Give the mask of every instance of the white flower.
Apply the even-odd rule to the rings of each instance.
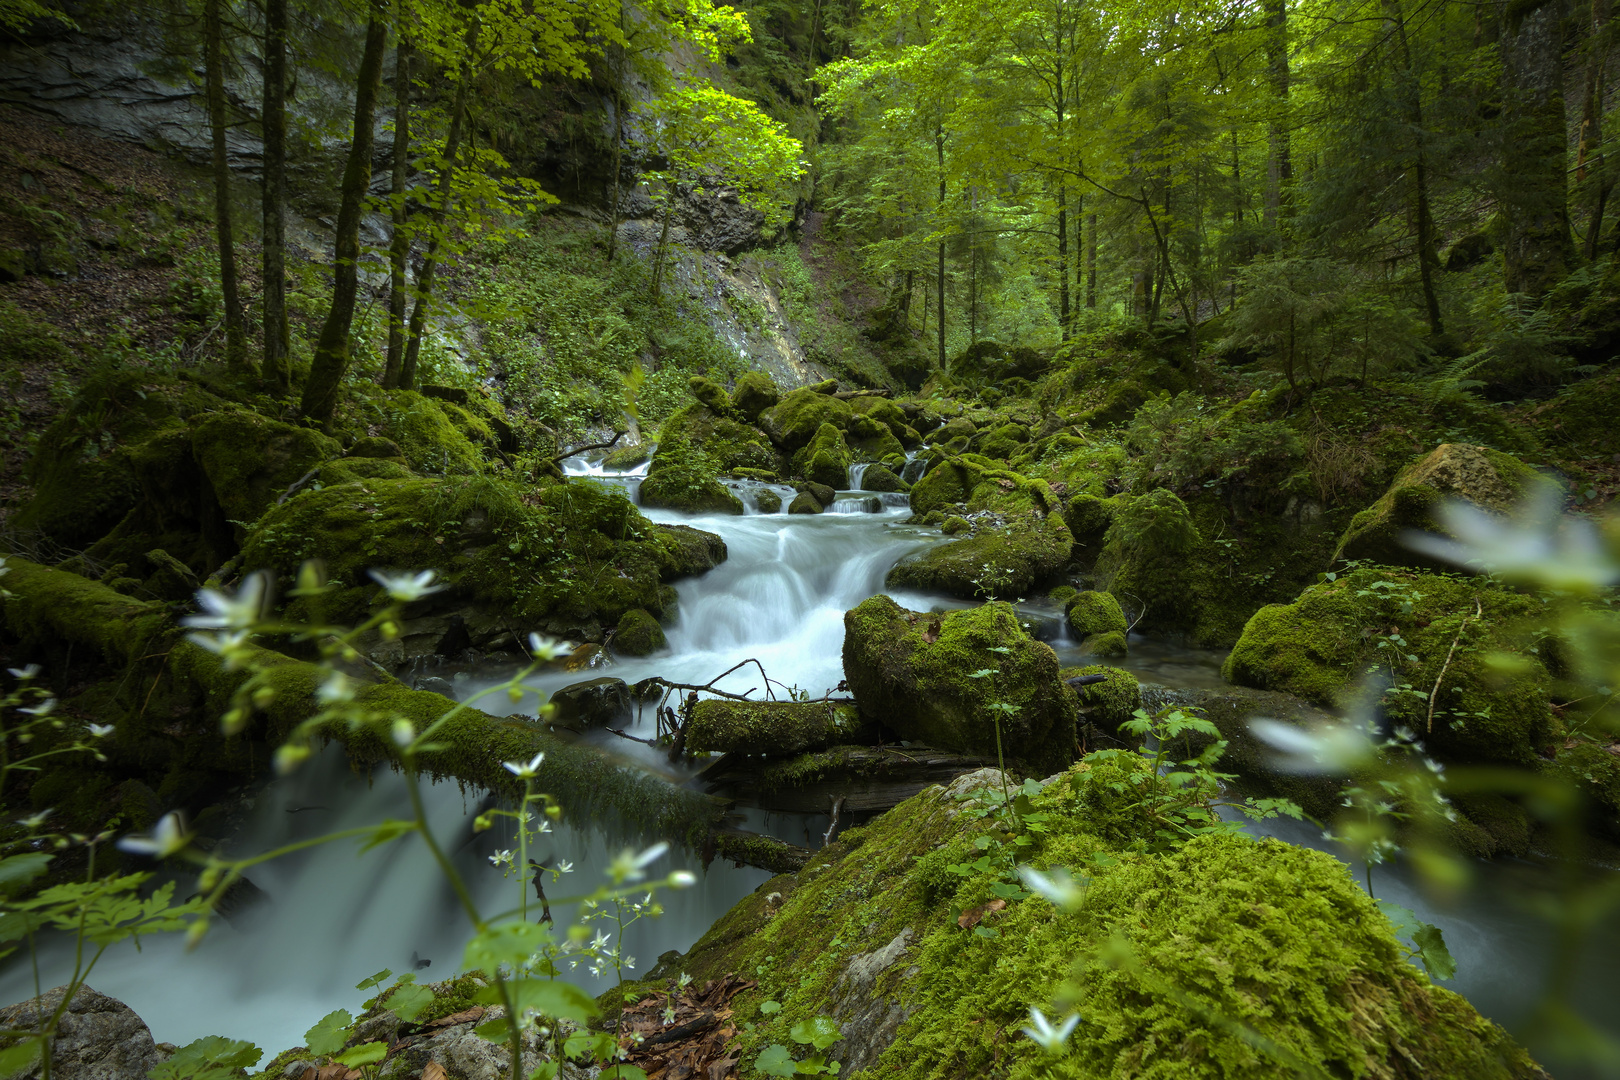
[[[322,705],[329,705],[346,702],[353,699],[355,690],[352,680],[342,672],[333,671],[328,677],[315,691],[315,696]]]
[[[696,883],[696,876],[688,870],[677,870],[670,874],[668,882],[671,888],[685,888],[690,887]]]
[[[1055,1029],[1050,1023],[1039,1008],[1031,1006],[1030,1017],[1032,1025],[1021,1029],[1023,1033],[1049,1053],[1055,1055],[1062,1053],[1069,1038],[1081,1018],[1072,1011]]]
[[[1029,866],[1021,865],[1017,869],[1020,877],[1027,888],[1051,902],[1055,906],[1064,910],[1075,910],[1083,903],[1086,893],[1087,879],[1074,879],[1068,870],[1060,867],[1052,870],[1050,874],[1043,873]]]
[[[19,709],[18,711],[27,714],[42,718],[49,715],[55,708],[58,703],[54,697],[46,700],[37,706]]]
[[[17,819],[18,823],[31,830],[37,828],[43,824],[53,811],[53,808],[47,808],[25,818]]]
[[[572,873],[574,866],[571,861],[565,860],[560,860],[556,867],[556,873],[563,874]]]
[[[503,766],[518,778],[529,779],[534,777],[545,756],[544,751],[537,753],[528,763],[510,762],[512,761],[503,762]]]
[[[266,599],[268,579],[262,571],[248,576],[233,596],[217,590],[203,589],[197,592],[197,601],[203,612],[181,619],[183,625],[204,629],[247,629],[258,621]]]
[[[95,738],[102,738],[114,732],[115,725],[106,725],[91,723],[88,726],[89,734]]]
[[[1552,484],[1542,484],[1537,495],[1524,505],[1514,520],[1505,520],[1459,498],[1443,504],[1437,513],[1441,523],[1456,539],[1410,531],[1401,538],[1408,548],[1461,565],[1474,563],[1510,578],[1556,588],[1582,591],[1606,587],[1620,580],[1620,567],[1605,551],[1601,537],[1592,521],[1560,514],[1562,495]]]
[[[509,865],[512,863],[513,853],[510,849],[504,849],[496,852],[489,856],[489,861],[496,866]]]
[[[436,572],[431,569],[412,574],[393,574],[372,568],[369,573],[372,578],[387,591],[392,599],[402,602],[410,602],[440,591],[448,586],[441,584],[435,584]]]
[[[571,653],[573,644],[534,632],[529,635],[530,652],[538,659],[548,660]]]
[[[414,727],[408,719],[398,718],[393,723],[391,729],[391,736],[396,745],[401,748],[409,746],[415,737]]]
[[[249,631],[239,630],[233,632],[217,634],[193,633],[187,635],[188,640],[200,647],[217,655],[228,657],[246,644],[250,635]]]
[[[1249,726],[1255,736],[1278,752],[1272,764],[1281,771],[1305,775],[1316,774],[1343,775],[1376,756],[1378,750],[1365,731],[1355,725],[1346,723],[1327,723],[1306,727],[1264,718],[1250,720]]]
[[[616,882],[631,881],[639,881],[645,877],[646,868],[668,851],[670,845],[666,842],[659,842],[637,854],[627,849],[614,859],[609,869],[609,874]]]
[[[590,944],[590,948],[594,951],[600,951],[607,945],[610,940],[609,935],[604,931],[599,930]]]
[[[31,663],[20,669],[16,668],[8,668],[7,671],[12,677],[20,681],[27,681],[31,680],[37,676],[41,670],[40,665]]]
[[[188,847],[191,839],[178,812],[170,812],[162,818],[149,836],[132,835],[121,838],[117,845],[120,849],[133,854],[149,855],[155,858],[165,858]]]

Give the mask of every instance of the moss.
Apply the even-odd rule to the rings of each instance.
[[[946,516],[944,521],[940,523],[940,531],[948,536],[954,536],[971,530],[971,525],[966,519],[955,515]]]
[[[999,528],[987,528],[950,543],[928,548],[918,555],[896,565],[885,578],[888,586],[940,591],[968,599],[984,597],[1020,598],[1029,595],[1032,588],[1067,565],[1073,543],[1060,514],[1052,512],[1037,524],[1022,518]]]
[[[687,747],[694,752],[736,752],[748,754],[791,755],[833,746],[850,740],[862,725],[858,713],[852,706],[826,703],[760,702],[712,699],[699,702],[693,713],[687,732]]]
[[[642,609],[636,608],[628,611],[621,617],[614,631],[612,642],[613,651],[621,655],[634,656],[646,656],[665,648],[667,643],[663,629],[656,619]]]
[[[824,512],[825,507],[810,491],[800,491],[791,502],[788,509],[788,514],[818,514]]]
[[[775,514],[781,511],[782,505],[782,498],[775,491],[768,489],[762,489],[756,495],[756,503],[758,511],[763,514]]]
[[[1113,499],[1104,499],[1083,493],[1071,496],[1064,510],[1064,516],[1075,542],[1078,557],[1087,565],[1094,563],[1101,551],[1107,532],[1112,525],[1118,504]]]
[[[694,403],[672,414],[665,422],[660,433],[658,453],[652,458],[656,469],[660,459],[686,444],[712,459],[718,471],[753,469],[775,474],[782,470],[785,460],[760,431],[730,416],[719,414],[703,404]]]
[[[477,472],[483,467],[484,453],[452,419],[444,406],[454,404],[439,401],[414,391],[392,390],[374,390],[366,403],[368,417],[379,430],[372,432],[389,438],[399,445],[410,467],[419,472],[439,474],[463,474]]]
[[[731,413],[732,409],[730,399],[723,387],[705,376],[697,375],[689,378],[689,387],[694,398],[714,414],[723,416]]]
[[[862,474],[861,486],[862,490],[882,492],[909,492],[910,486],[885,464],[871,464]]]
[[[738,378],[732,392],[731,405],[751,423],[757,422],[761,413],[777,404],[780,399],[780,391],[772,378],[762,371],[748,371]]]
[[[643,442],[632,445],[622,445],[607,452],[602,463],[605,468],[617,471],[628,471],[650,460],[654,448],[647,443]]]
[[[1022,424],[1007,424],[992,430],[978,442],[977,451],[987,457],[1003,459],[1010,458],[1030,441],[1030,430]]]
[[[1061,914],[1039,897],[1016,899],[980,924],[997,935],[988,939],[958,925],[957,914],[992,897],[993,872],[962,877],[946,868],[970,862],[981,825],[935,787],[830,844],[796,875],[777,877],[734,906],[686,955],[661,964],[655,975],[691,974],[697,981],[743,970],[761,983],[734,1001],[745,1062],[807,1018],[831,1013],[840,1024],[890,1006],[902,1019],[893,1042],[871,1041],[854,1075],[1064,1077],[1128,1076],[1203,1080],[1279,1076],[1289,1070],[1255,1047],[1260,1040],[1286,1049],[1330,1076],[1430,1075],[1530,1079],[1541,1075],[1525,1053],[1458,996],[1434,987],[1409,963],[1387,920],[1338,861],[1323,853],[1231,835],[1204,837],[1169,855],[1126,854],[1100,834],[1126,821],[1127,808],[1109,803],[1110,785],[1134,765],[1128,759],[1080,766],[1033,798],[1036,810],[1049,816],[1028,857],[1035,866],[1084,866],[1091,883],[1080,911]],[[1032,1041],[1011,1035],[1037,1005],[1045,1011],[1071,977],[1082,1018],[1065,1055],[1050,1059]],[[847,978],[858,964],[874,982],[851,1000]],[[905,947],[888,968],[873,968],[872,955],[892,944]],[[773,1016],[757,1011],[767,998],[783,1005]]]
[[[905,448],[901,439],[884,423],[868,415],[854,414],[849,423],[849,440],[855,461],[879,462],[898,455],[902,457]]]
[[[815,438],[823,424],[830,424],[839,429],[847,428],[852,414],[849,406],[842,401],[807,387],[796,390],[786,395],[775,405],[760,413],[758,421],[760,427],[778,447],[790,453],[795,452]]]
[[[988,707],[995,702],[1015,706],[1016,712],[1000,718],[1001,747],[1007,755],[1049,770],[1065,765],[1074,758],[1076,701],[1072,689],[1057,678],[1058,663],[1050,647],[1028,636],[1010,604],[990,603],[978,608],[928,615],[906,611],[882,594],[864,602],[845,614],[844,666],[846,678],[862,713],[912,740],[963,753],[994,755],[997,750],[997,712]]]
[[[1448,498],[1464,498],[1492,512],[1510,513],[1531,496],[1538,485],[1553,483],[1510,455],[1487,447],[1462,444],[1444,444],[1402,470],[1382,497],[1374,505],[1356,515],[1340,541],[1333,559],[1369,560],[1383,564],[1443,569],[1441,564],[1408,548],[1403,540],[1409,531],[1445,532],[1435,512]]]
[[[327,487],[359,481],[411,479],[413,474],[405,465],[387,458],[358,457],[342,459],[322,467],[318,475],[320,484]]]
[[[643,505],[679,510],[691,513],[743,514],[746,510],[741,501],[718,481],[719,466],[715,459],[684,439],[665,436],[638,492]]]
[[[1118,601],[1110,592],[1087,591],[1079,594],[1069,606],[1067,612],[1069,626],[1077,636],[1084,637],[1095,634],[1127,630],[1128,623]]]
[[[299,479],[325,462],[338,457],[343,452],[335,440],[314,430],[269,420],[243,409],[218,411],[199,418],[191,425],[191,443],[193,452],[229,521],[238,522],[239,535]]]
[[[1063,669],[1059,676],[1066,680],[1081,676],[1100,674],[1105,676],[1104,681],[1075,688],[1079,699],[1082,717],[1109,735],[1117,734],[1123,724],[1132,718],[1136,710],[1143,707],[1139,682],[1133,674],[1120,668],[1097,665]]]
[[[1552,772],[1582,791],[1587,798],[1593,820],[1601,829],[1616,838],[1620,838],[1620,758],[1611,747],[1605,747],[1595,743],[1583,742],[1559,750]]]
[[[1348,707],[1360,692],[1361,678],[1369,668],[1395,657],[1394,683],[1428,695],[1439,681],[1433,730],[1429,730],[1427,700],[1407,692],[1387,695],[1386,708],[1392,720],[1420,734],[1433,754],[1447,760],[1504,762],[1536,767],[1555,732],[1549,702],[1550,676],[1536,649],[1535,631],[1542,603],[1487,582],[1394,568],[1364,568],[1308,588],[1293,604],[1262,607],[1250,620],[1222,670],[1228,680],[1241,685],[1280,690],[1329,707]],[[1511,654],[1518,669],[1509,675],[1492,657]],[[1402,639],[1397,648],[1379,648],[1392,632]]]
[[[909,424],[907,414],[891,400],[877,396],[851,398],[849,404],[853,414],[871,419],[885,425],[896,440],[905,448],[916,446],[921,440],[915,429]]]
[[[366,436],[356,440],[346,453],[349,458],[390,459],[404,465],[404,451],[394,440],[378,436]]]
[[[1009,515],[1047,514],[1061,509],[1059,501],[1045,482],[1028,478],[1000,467],[997,463],[975,455],[960,455],[939,460],[912,488],[911,499],[914,512],[925,514],[933,510],[960,504],[971,510],[989,510]]]

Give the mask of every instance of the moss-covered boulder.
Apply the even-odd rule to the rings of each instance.
[[[1061,670],[1060,676],[1074,687],[1079,698],[1081,723],[1089,723],[1104,735],[1115,736],[1126,721],[1130,720],[1142,705],[1142,689],[1136,676],[1122,668],[1100,665],[1088,665]],[[1103,680],[1076,686],[1073,680],[1102,674]]]
[[[988,525],[950,543],[930,547],[893,567],[885,580],[889,586],[941,592],[967,599],[987,597],[1016,599],[1030,595],[1032,589],[1061,570],[1070,557],[1073,542],[1060,514],[1052,513],[1040,519],[1019,518],[1002,525]]]
[[[756,423],[761,413],[777,404],[781,396],[775,381],[766,373],[759,371],[748,371],[737,379],[731,397],[731,405],[750,423]]]
[[[1050,647],[1028,636],[1010,604],[993,603],[974,609],[937,614],[912,613],[881,594],[845,613],[844,667],[846,679],[863,715],[912,740],[963,753],[995,754],[999,718],[1004,753],[1041,769],[1058,769],[1074,759],[1076,702],[1074,691],[1058,678],[1059,663]],[[997,703],[1015,706],[1017,711],[1004,715],[989,707]]]
[[[229,521],[235,522],[239,537],[270,505],[309,472],[343,454],[336,441],[318,431],[274,421],[247,410],[237,409],[209,413],[191,424],[192,450]],[[372,454],[366,459],[377,460],[386,455]],[[371,445],[365,449],[376,451],[386,447]]]
[[[1127,852],[1126,838],[1141,828],[1112,788],[1130,792],[1142,766],[1124,757],[1079,764],[1030,799],[1045,823],[1019,858],[1042,870],[1063,866],[1090,879],[1083,905],[1062,912],[1042,897],[1008,892],[992,858],[963,877],[952,869],[975,861],[980,844],[993,845],[999,820],[963,813],[963,796],[1000,786],[992,769],[925,791],[865,825],[842,834],[796,876],[779,876],[741,901],[684,955],[668,957],[648,976],[658,984],[683,972],[701,982],[737,971],[757,973],[761,985],[733,999],[743,1061],[752,1061],[772,1043],[789,1044],[792,1027],[824,1015],[839,1026],[841,1075],[927,1080],[937,1077],[1169,1077],[1198,1080],[1287,1077],[1301,1064],[1326,1076],[1439,1076],[1505,1080],[1547,1080],[1523,1049],[1458,995],[1433,985],[1411,961],[1384,914],[1331,854],[1233,834],[1203,836],[1165,855]],[[1056,1057],[1011,1033],[1056,1000],[1080,1002],[1082,1021]]]
[[[1129,595],[1140,600],[1159,626],[1169,627],[1192,619],[1176,619],[1177,610],[1190,614],[1195,601],[1190,582],[1194,565],[1190,557],[1202,538],[1187,505],[1172,492],[1158,488],[1140,496],[1120,496],[1095,567],[1097,588],[1119,595]]]
[[[1116,597],[1111,592],[1088,591],[1077,594],[1066,610],[1069,627],[1077,637],[1083,640],[1093,635],[1115,632],[1124,633],[1128,628],[1128,622]]]
[[[639,489],[641,505],[695,513],[744,514],[745,507],[741,500],[718,480],[720,468],[715,459],[683,438],[670,438],[666,433]]]
[[[783,501],[781,496],[773,490],[766,488],[758,491],[755,497],[756,506],[760,514],[775,514],[781,511]]]
[[[823,504],[812,492],[805,490],[798,493],[789,504],[788,514],[818,514],[824,512],[827,504]]]
[[[1402,470],[1379,501],[1353,518],[1334,554],[1333,559],[1364,560],[1389,565],[1442,569],[1446,567],[1407,547],[1403,541],[1409,531],[1445,533],[1435,511],[1446,499],[1464,499],[1484,509],[1501,514],[1511,513],[1541,486],[1554,483],[1509,454],[1481,446],[1447,442]]]
[[[893,402],[885,398],[873,395],[851,399],[849,403],[853,415],[863,416],[885,425],[893,436],[907,449],[914,447],[921,441],[906,412]]]
[[[890,469],[883,464],[871,464],[862,473],[861,490],[884,492],[896,492],[902,493],[910,491],[910,486]]]
[[[863,725],[859,712],[852,704],[827,702],[810,703],[711,699],[698,702],[686,731],[686,748],[692,752],[733,752],[752,755],[793,755],[851,742]]]
[[[1030,479],[977,455],[958,455],[940,459],[912,488],[912,509],[919,514],[960,505],[971,511],[990,510],[1005,514],[1028,514],[1037,511],[1041,516],[1061,510],[1061,503],[1044,481]]]
[[[759,413],[758,425],[779,448],[792,454],[814,439],[823,424],[830,424],[839,429],[847,428],[851,415],[850,407],[842,401],[807,387],[788,393],[775,405]]]
[[[704,376],[692,376],[689,381],[689,386],[693,396],[701,404],[717,415],[729,415],[732,411],[731,398],[719,384]]]
[[[856,414],[850,420],[848,431],[854,461],[879,462],[897,455],[903,456],[905,446],[888,426],[871,416]]]
[[[621,445],[608,451],[601,461],[604,469],[617,472],[627,472],[649,461],[656,447],[643,441],[630,445]]]
[[[1080,493],[1071,496],[1064,507],[1064,517],[1074,539],[1077,560],[1087,566],[1093,565],[1100,554],[1108,531],[1113,522],[1117,505],[1113,499],[1100,498],[1090,494]]]
[[[646,656],[666,647],[667,641],[662,627],[655,618],[643,609],[637,608],[629,610],[621,617],[614,630],[611,644],[614,652],[626,656]]]
[[[809,442],[793,455],[793,469],[796,474],[835,490],[843,490],[849,488],[848,469],[852,458],[842,430],[829,423],[823,423]]]
[[[1594,741],[1582,741],[1563,747],[1558,751],[1553,768],[1554,774],[1583,793],[1586,799],[1589,818],[1597,830],[1607,834],[1611,839],[1620,840],[1620,749],[1617,744]]]
[[[1348,707],[1362,691],[1368,668],[1378,668],[1398,692],[1387,694],[1384,706],[1392,720],[1418,735],[1434,755],[1446,760],[1496,762],[1538,767],[1558,731],[1549,702],[1552,681],[1536,641],[1542,604],[1537,599],[1496,586],[1486,580],[1377,567],[1364,568],[1306,589],[1293,604],[1264,606],[1250,620],[1223,668],[1224,677],[1238,685],[1288,692],[1325,707]]]
[[[1009,459],[1030,442],[1031,435],[1029,429],[1021,424],[1011,423],[995,428],[980,439],[976,450],[988,458]]]
[[[372,389],[369,401],[353,403],[352,408],[359,411],[354,423],[377,429],[374,433],[390,439],[399,446],[412,469],[422,473],[445,475],[467,474],[479,471],[488,455],[496,450],[500,440],[496,433],[468,407],[413,391]]]
[[[679,452],[684,446],[693,448],[710,458],[720,473],[749,468],[775,474],[783,469],[785,459],[759,430],[728,415],[718,413],[701,403],[693,403],[674,413],[666,419],[660,431],[658,452],[652,458],[655,469],[660,458]]]

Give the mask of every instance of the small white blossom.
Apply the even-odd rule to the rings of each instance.
[[[38,705],[32,707],[19,709],[20,712],[42,718],[53,712],[58,703],[55,698],[50,698]]]
[[[18,823],[29,829],[33,829],[37,828],[43,824],[53,811],[53,808],[47,808],[36,813],[28,817],[17,819]]]
[[[513,852],[509,849],[504,849],[496,852],[489,856],[489,860],[494,866],[511,865],[513,860]]]
[[[568,860],[560,860],[556,867],[556,873],[561,874],[571,873],[574,869],[574,864]]]
[[[410,745],[415,737],[415,729],[409,720],[400,717],[393,722],[391,729],[391,736],[396,745],[402,749]]]
[[[247,629],[257,622],[262,612],[267,592],[267,576],[261,572],[249,575],[233,596],[219,590],[203,589],[197,592],[197,602],[203,612],[181,619],[182,625],[204,629]]]
[[[1031,1026],[1021,1028],[1022,1032],[1050,1054],[1057,1055],[1063,1053],[1068,1040],[1081,1018],[1075,1013],[1070,1013],[1055,1029],[1039,1008],[1032,1006],[1030,1010]]]
[[[102,738],[114,732],[116,726],[110,724],[106,725],[93,723],[89,723],[88,728],[89,734],[95,738]]]
[[[506,769],[517,777],[523,779],[529,779],[535,776],[545,756],[543,751],[536,754],[529,762],[525,763],[507,761],[502,763]]]
[[[191,839],[178,812],[170,812],[161,819],[149,836],[132,835],[121,838],[117,845],[120,849],[133,854],[149,855],[155,858],[164,858],[182,850],[189,845]]]
[[[31,680],[37,676],[41,670],[40,665],[31,663],[20,669],[16,668],[8,668],[7,671],[12,677],[20,681],[27,681]]]
[[[315,697],[323,705],[331,705],[347,702],[353,699],[355,692],[353,681],[344,673],[334,670],[329,676],[315,691]]]
[[[690,887],[696,883],[696,876],[688,870],[677,870],[670,874],[668,884],[673,888],[685,888]]]
[[[431,569],[412,574],[394,574],[372,568],[368,573],[395,601],[410,602],[443,590],[446,586],[442,584],[435,584],[436,572]]]
[[[1084,901],[1087,883],[1085,879],[1076,880],[1066,869],[1059,867],[1046,874],[1028,866],[1020,865],[1017,872],[1027,888],[1051,902],[1056,907],[1066,910],[1076,910]]]
[[[670,845],[666,842],[658,842],[638,854],[626,849],[614,860],[609,869],[610,876],[616,881],[639,881],[645,877],[646,867],[667,853]]]
[[[539,659],[546,660],[567,655],[574,649],[571,643],[534,632],[529,635],[529,643],[531,654]]]

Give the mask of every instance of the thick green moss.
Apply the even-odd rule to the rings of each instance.
[[[1021,598],[1030,595],[1033,588],[1062,569],[1070,557],[1073,542],[1060,514],[1050,513],[1037,523],[1021,517],[1005,525],[985,527],[960,540],[928,548],[915,557],[897,564],[889,573],[885,581],[888,586],[945,592],[968,600],[984,597]]]
[[[719,465],[712,457],[682,438],[666,438],[660,444],[638,493],[643,505],[697,513],[741,514],[745,512],[744,503],[718,481]]]
[[[621,655],[634,656],[646,656],[666,647],[667,643],[663,628],[656,619],[643,609],[637,608],[626,612],[619,621],[614,631],[612,642],[613,651]]]
[[[668,463],[667,459],[683,445],[689,445],[713,461],[718,471],[754,469],[775,473],[782,471],[785,459],[760,431],[727,415],[723,415],[700,403],[694,403],[670,415],[661,429],[658,452],[653,459],[655,471]]]
[[[1620,839],[1620,757],[1611,746],[1607,747],[1595,743],[1583,742],[1558,750],[1553,772],[1582,791],[1587,797],[1594,822],[1600,829]]]
[[[795,452],[812,440],[825,422],[841,429],[847,428],[852,414],[849,406],[842,401],[807,387],[796,390],[786,395],[775,405],[761,412],[758,419],[759,426],[777,446],[789,453]]]
[[[339,457],[342,451],[335,440],[315,430],[269,420],[245,409],[214,412],[197,419],[191,426],[191,443],[193,452],[229,521],[238,522],[238,537],[245,535],[246,528],[294,483],[319,465]]]
[[[1058,678],[1058,661],[1050,647],[1028,636],[1010,604],[990,603],[978,608],[935,614],[910,613],[882,594],[869,599],[845,614],[844,671],[862,714],[898,732],[904,738],[963,753],[995,755],[998,719],[1003,753],[1048,771],[1065,765],[1074,758],[1076,701],[1073,690]],[[999,713],[989,707],[997,703],[1014,706],[1012,714]]]
[[[1536,487],[1553,483],[1510,455],[1487,447],[1446,443],[1401,471],[1385,494],[1374,505],[1355,516],[1341,539],[1333,559],[1367,560],[1387,565],[1445,568],[1407,547],[1403,540],[1409,531],[1444,532],[1435,512],[1446,499],[1462,498],[1494,512],[1509,514],[1533,494]]]
[[[687,748],[694,752],[734,752],[777,756],[799,754],[848,742],[861,726],[858,711],[850,705],[710,699],[699,702],[694,710],[687,732]]]
[[[452,418],[446,410],[455,403],[443,402],[414,391],[373,389],[369,393],[369,400],[355,404],[365,423],[377,429],[369,432],[390,438],[399,445],[410,467],[419,472],[438,474],[464,474],[481,471],[485,453]],[[454,418],[465,422],[465,412]]]
[[[1030,430],[1022,424],[1006,424],[991,431],[980,439],[977,446],[978,452],[989,458],[1009,459],[1030,442]]]
[[[662,963],[653,976],[709,978],[746,970],[761,984],[735,1001],[745,1062],[810,1016],[827,1015],[844,1025],[861,1016],[859,1036],[834,1048],[854,1077],[1136,1077],[1184,1080],[1254,1080],[1290,1074],[1288,1066],[1260,1048],[1272,1045],[1332,1076],[1388,1077],[1420,1075],[1541,1080],[1544,1076],[1523,1051],[1455,994],[1435,987],[1408,961],[1386,918],[1334,858],[1319,852],[1231,835],[1204,837],[1169,855],[1128,854],[1109,834],[1129,836],[1133,818],[1125,777],[1131,758],[1080,765],[1032,799],[1046,824],[1028,857],[1037,866],[1083,867],[1090,882],[1083,907],[1065,914],[1035,896],[1012,900],[1003,911],[980,914],[990,938],[958,925],[958,915],[993,898],[994,872],[958,876],[946,867],[973,861],[975,837],[989,826],[959,812],[960,804],[935,787],[839,838],[796,875],[778,877],[740,902],[684,956]],[[1035,1005],[1046,1011],[1069,979],[1082,1019],[1063,1056],[1049,1058],[1032,1041],[1013,1035]],[[899,1017],[898,1031],[875,1024],[873,1017]],[[783,1005],[773,1016],[757,1012],[767,998]]]
[[[824,512],[825,506],[809,491],[800,491],[789,504],[788,514],[818,514]]]
[[[1308,588],[1293,604],[1262,607],[1250,620],[1222,670],[1228,680],[1240,685],[1284,691],[1328,707],[1348,707],[1360,691],[1362,677],[1371,666],[1394,664],[1393,683],[1419,692],[1389,695],[1386,707],[1392,719],[1418,734],[1437,756],[1451,760],[1504,762],[1536,767],[1556,732],[1549,702],[1551,678],[1536,649],[1536,624],[1542,603],[1485,581],[1374,566]],[[1510,673],[1492,660],[1492,655],[1512,654],[1517,669]],[[1436,689],[1433,730],[1429,725],[1427,694]]]
[[[884,492],[909,492],[910,486],[893,471],[882,464],[872,464],[862,473],[861,490]]]
[[[773,379],[766,373],[759,371],[748,371],[738,378],[733,389],[731,400],[731,405],[751,423],[757,422],[761,413],[777,404],[780,399],[780,392]]]
[[[407,467],[399,462],[386,458],[355,457],[342,459],[323,466],[318,474],[319,486],[328,487],[357,481],[410,479],[413,475]]]
[[[897,455],[903,456],[905,448],[901,439],[895,435],[889,426],[871,416],[856,413],[851,418],[849,425],[849,438],[854,459],[858,461],[879,462]]]
[[[977,455],[960,455],[941,459],[912,487],[912,508],[918,515],[960,504],[972,511],[988,510],[1011,515],[1038,513],[1043,516],[1062,509],[1059,501],[1044,481],[1032,480]]]
[[[1100,665],[1062,669],[1059,676],[1066,680],[1080,676],[1102,674],[1106,679],[1102,682],[1076,687],[1082,717],[1109,735],[1117,734],[1120,728],[1142,705],[1140,684],[1133,674],[1120,668]]]
[[[843,490],[849,488],[848,467],[853,460],[842,430],[829,423],[823,423],[813,438],[793,454],[793,472],[812,482],[821,484],[836,490]]]
[[[1067,612],[1069,626],[1078,637],[1084,638],[1091,635],[1126,630],[1128,623],[1118,601],[1110,592],[1087,591],[1078,594],[1069,606]]]

